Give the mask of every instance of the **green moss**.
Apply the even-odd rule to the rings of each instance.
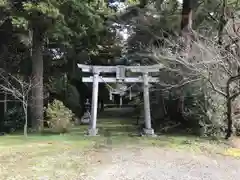
[[[234,148],[230,148],[226,150],[223,154],[228,156],[239,157],[240,157],[240,149]]]

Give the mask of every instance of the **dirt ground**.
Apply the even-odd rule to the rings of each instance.
[[[217,155],[202,154],[184,151],[183,150],[179,151],[172,149],[170,149],[155,147],[136,148],[122,149],[109,150],[99,153],[97,158],[95,156],[95,162],[80,179],[85,180],[206,180],[237,180],[240,176],[240,159],[227,156]]]

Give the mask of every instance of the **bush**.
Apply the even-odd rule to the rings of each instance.
[[[59,97],[58,99],[62,100],[67,107],[72,110],[74,114],[79,115],[81,115],[81,108],[80,95],[77,88],[73,85],[71,83],[67,78],[66,74],[60,77],[59,76],[51,77],[49,81],[48,87],[51,93],[55,94]]]
[[[72,121],[73,115],[72,111],[67,108],[62,102],[58,100],[54,100],[53,103],[49,104],[47,110],[46,109],[46,114],[48,119],[48,123],[53,132],[58,133],[65,133],[69,131],[72,125]]]
[[[1,131],[8,132],[12,132],[18,130],[22,130],[24,126],[25,121],[24,116],[25,118],[25,115],[21,106],[22,105],[17,105],[13,107],[8,109],[2,124]]]
[[[201,81],[194,84],[193,83],[182,87],[179,93],[179,89],[172,89],[167,92],[163,93],[160,91],[156,91],[163,96],[159,99],[153,107],[157,107],[159,108],[152,113],[152,117],[161,117],[162,111],[165,111],[166,115],[165,117],[156,119],[156,123],[162,128],[159,129],[164,129],[168,128],[170,123],[180,124],[177,126],[171,126],[175,128],[169,130],[175,131],[179,131],[186,130],[191,133],[201,136],[222,136],[225,131],[226,127],[225,104],[225,99],[213,91],[204,82],[203,84]],[[177,114],[177,110],[178,106],[177,103],[180,96],[184,97],[182,112],[179,114]],[[151,102],[155,99],[154,97],[151,100]],[[164,97],[164,105],[162,102]]]

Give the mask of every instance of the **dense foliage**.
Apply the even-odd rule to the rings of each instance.
[[[81,78],[84,74],[76,68],[76,63],[110,65],[123,64],[127,65],[136,64],[144,65],[148,64],[165,63],[166,68],[160,74],[161,82],[156,86],[155,90],[151,95],[152,101],[152,114],[155,127],[158,128],[170,123],[176,124],[180,122],[181,126],[173,126],[179,128],[191,129],[191,131],[207,134],[216,134],[215,131],[224,132],[228,126],[228,135],[232,126],[238,127],[237,118],[237,90],[238,78],[234,78],[234,83],[228,86],[228,80],[239,76],[238,71],[229,67],[234,65],[238,67],[239,51],[239,29],[238,25],[240,5],[237,0],[183,0],[183,2],[176,0],[133,0],[129,1],[85,0],[68,0],[64,1],[56,0],[25,0],[21,1],[11,0],[0,0],[0,35],[1,39],[0,50],[0,68],[14,76],[19,77],[33,84],[30,95],[28,116],[31,120],[30,126],[34,129],[41,131],[43,127],[44,118],[44,107],[56,99],[64,103],[79,119],[83,113],[83,107],[86,99],[91,97],[91,85],[82,83]],[[191,67],[198,68],[195,64],[196,49],[191,49],[194,43],[198,45],[198,52],[205,53],[200,59],[207,58],[211,55],[216,55],[227,68],[224,84],[218,84],[213,80],[215,86],[208,82],[208,76],[198,75],[199,81],[184,84],[187,76],[185,69],[178,66],[178,54],[181,58],[181,63],[186,62],[190,63]],[[0,95],[0,109],[2,118],[9,115],[15,100],[3,91]],[[101,102],[108,103],[108,89],[104,86],[100,86],[99,98]],[[163,50],[172,52],[172,61],[166,61],[166,54],[163,54]],[[221,73],[222,69],[215,69],[211,66],[211,72],[203,69],[205,73]],[[210,49],[205,39],[211,40],[217,49]],[[231,59],[230,56],[235,59],[234,63],[226,63]],[[221,54],[224,52],[230,55],[226,58]],[[0,84],[4,85],[5,81],[0,80]],[[137,94],[140,89],[136,89]]]
[[[67,108],[61,101],[55,100],[48,106],[47,110],[46,108],[47,122],[52,131],[56,133],[65,133],[69,131],[72,126],[73,115],[72,111]]]

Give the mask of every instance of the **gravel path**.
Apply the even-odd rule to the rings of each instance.
[[[239,180],[240,174],[240,160],[229,157],[214,155],[214,157],[207,156],[203,155],[195,154],[191,152],[185,152],[181,151],[169,150],[151,147],[152,148],[138,149],[134,149],[114,150],[108,151],[99,155],[99,157],[94,157],[96,161],[101,163],[93,165],[91,170],[86,174],[91,174],[91,177],[85,178],[83,179],[88,180],[235,180]]]

